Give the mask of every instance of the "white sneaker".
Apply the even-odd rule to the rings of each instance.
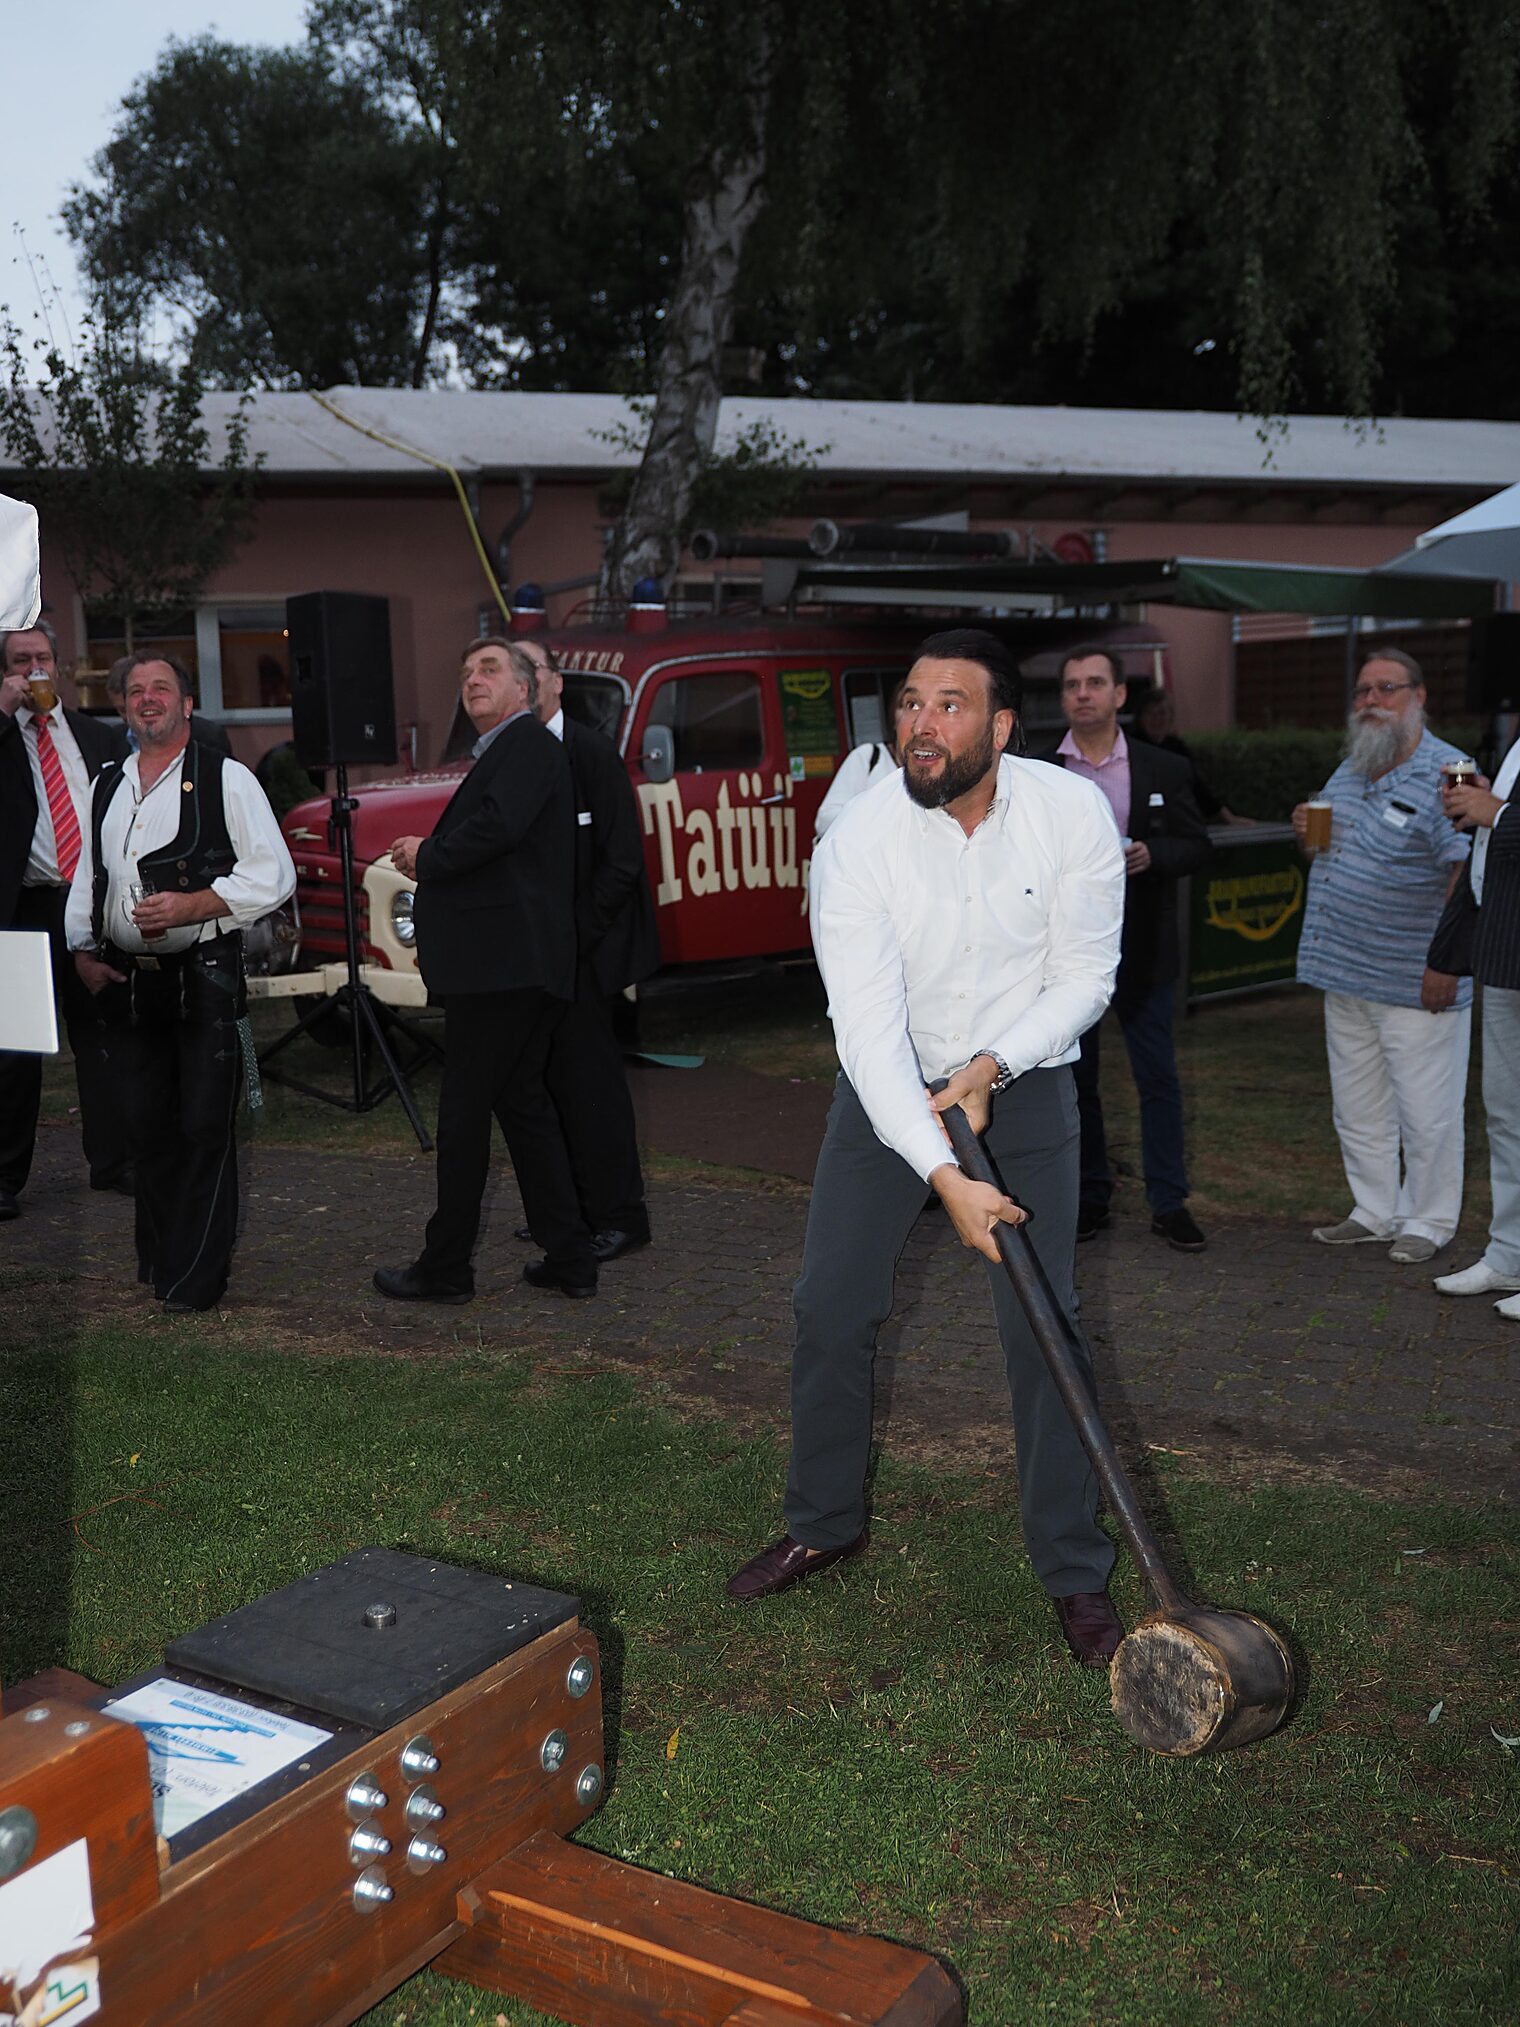
[[[1433,1286],[1443,1295],[1456,1296],[1468,1296],[1488,1294],[1497,1291],[1520,1291],[1520,1280],[1508,1278],[1497,1273],[1487,1264],[1486,1259],[1481,1260],[1464,1270],[1434,1278]]]
[[[1386,1235],[1371,1230],[1357,1220],[1349,1217],[1337,1224],[1313,1229],[1312,1236],[1314,1240],[1327,1245],[1343,1245],[1380,1242]]]
[[[1520,1292],[1496,1303],[1494,1306],[1498,1314],[1513,1320],[1520,1321]]]

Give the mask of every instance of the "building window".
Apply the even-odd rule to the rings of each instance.
[[[249,722],[283,718],[290,712],[290,674],[283,602],[240,605],[203,604],[195,615],[202,709],[211,715]]]
[[[749,768],[761,764],[764,748],[762,706],[759,681],[753,674],[726,672],[673,677],[661,684],[652,703],[648,724],[668,727],[673,735],[676,770],[695,773]]]
[[[887,669],[852,669],[845,672],[843,681],[849,746],[891,742],[895,735],[891,706],[907,672],[906,666]]]

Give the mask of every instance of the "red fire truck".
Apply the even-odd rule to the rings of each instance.
[[[927,632],[955,621],[810,619],[758,615],[670,620],[662,607],[635,606],[622,626],[567,627],[540,633],[566,670],[565,709],[611,738],[625,757],[639,802],[666,966],[722,965],[807,951],[807,881],[817,809],[841,759],[856,745],[886,737],[888,699]],[[398,835],[428,834],[469,763],[462,758],[357,788],[353,832],[364,979],[378,997],[401,1007],[425,1002],[413,948],[412,885],[391,867],[387,848]],[[254,990],[279,998],[333,990],[346,978],[340,864],[328,831],[329,802],[319,798],[289,811],[282,825],[297,868],[297,916],[270,945],[278,952]],[[1100,637],[1117,649],[1132,680],[1164,680],[1164,643],[1151,627],[1066,619],[1006,622],[1034,682],[1025,706],[1031,741],[1058,723],[1054,677],[1061,649],[1076,639]],[[449,746],[468,746],[468,727]]]

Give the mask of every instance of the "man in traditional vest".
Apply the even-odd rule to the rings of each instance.
[[[124,703],[137,751],[97,778],[66,915],[66,936],[81,982],[96,997],[105,1023],[106,1053],[136,1153],[138,1272],[170,1314],[212,1309],[225,1291],[236,1231],[237,1191],[234,1121],[244,1066],[238,1023],[246,1011],[241,930],[291,897],[295,870],[267,800],[248,769],[190,738],[192,687],[188,671],[174,658],[145,650],[126,673]]]
[[[0,927],[47,932],[51,942],[59,1002],[74,1057],[83,1144],[93,1188],[132,1193],[130,1154],[105,1071],[95,1005],[74,976],[64,940],[65,905],[86,821],[92,782],[103,765],[126,752],[119,725],[64,707],[58,696],[55,641],[50,626],[40,623],[0,634]],[[20,1216],[19,1196],[30,1174],[41,1100],[41,1059],[37,1055],[0,1052],[0,1222]]]

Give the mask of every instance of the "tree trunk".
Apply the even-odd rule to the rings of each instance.
[[[653,409],[641,464],[602,565],[602,597],[626,601],[635,582],[645,577],[667,580],[679,559],[682,532],[696,478],[714,443],[720,402],[722,354],[730,332],[741,260],[747,237],[764,204],[770,49],[763,27],[756,26],[746,100],[750,127],[709,160],[685,206],[681,270],[665,321]]]

